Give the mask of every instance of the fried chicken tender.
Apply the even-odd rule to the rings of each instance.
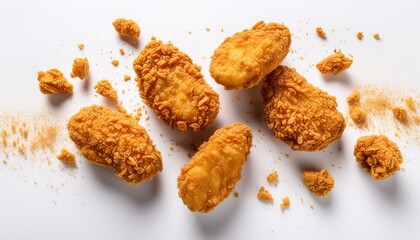
[[[120,36],[123,37],[134,39],[138,39],[140,36],[140,29],[138,25],[135,21],[122,18],[118,18],[120,19],[117,19],[112,23],[115,29]]]
[[[39,87],[40,91],[44,94],[68,93],[73,93],[73,86],[64,76],[62,72],[57,69],[51,69],[46,72],[40,71],[38,72],[38,76],[37,78],[39,83]]]
[[[163,122],[167,125],[185,132],[190,128],[196,131],[202,130],[211,123],[216,117],[219,111],[219,96],[205,81],[200,67],[194,64],[191,58],[170,43],[164,44],[153,37],[139,55],[133,64],[134,70],[138,76],[137,81],[140,91],[140,95],[145,103],[154,111]]]
[[[356,157],[356,161],[361,164],[363,170],[370,174],[374,179],[379,180],[383,180],[394,174],[400,170],[400,165],[403,161],[402,155],[397,145],[393,142],[383,135],[371,135],[369,136],[365,136],[358,139],[354,149],[354,156]]]
[[[329,95],[324,91],[308,83],[306,79],[297,73],[296,70],[281,65],[266,77],[261,92],[264,105],[265,118],[269,129],[273,130],[276,137],[291,146],[292,150],[317,151],[323,150],[332,142],[341,137],[343,131],[346,125],[343,115],[336,109],[337,105],[336,98]]]
[[[332,74],[336,75],[340,73],[349,68],[352,64],[353,60],[349,58],[348,58],[340,51],[338,51],[333,54],[325,58],[318,63],[316,65],[317,69],[323,74]]]
[[[158,172],[162,171],[162,165],[161,154],[155,147],[144,128],[138,125],[136,121],[126,115],[102,106],[93,105],[82,109],[69,119],[67,126],[70,137],[89,162],[105,167],[113,169],[118,177],[130,184],[138,184],[146,180],[152,179]]]
[[[181,173],[178,177],[178,182],[179,196],[187,207],[193,212],[197,211],[206,213],[212,210],[232,192],[237,182],[240,178],[243,165],[249,155],[252,144],[252,133],[250,128],[244,124],[240,123],[234,123],[219,129],[212,135],[208,141],[202,144],[190,162],[181,168]]]
[[[235,90],[248,89],[256,85],[269,73],[279,66],[288,53],[291,42],[291,34],[288,28],[282,24],[274,23],[265,24],[263,20],[253,26],[251,30],[245,30],[225,39],[221,45],[215,51],[211,58],[210,69],[211,76],[215,79],[216,82],[222,85],[228,90]]]

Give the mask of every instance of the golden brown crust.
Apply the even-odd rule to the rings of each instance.
[[[64,76],[62,72],[57,69],[51,69],[46,72],[40,71],[37,78],[39,83],[39,87],[40,91],[44,94],[68,93],[73,93],[73,86]]]
[[[331,191],[334,187],[335,182],[331,174],[326,169],[322,169],[319,171],[305,171],[303,174],[303,179],[304,183],[312,193],[313,193],[317,196],[327,196]]]
[[[305,78],[300,75],[293,69],[284,66],[280,66],[266,77],[262,87],[261,93],[263,98],[265,117],[268,127],[273,130],[276,136],[284,142],[291,146],[292,150],[319,151],[325,149],[330,143],[340,138],[346,125],[343,115],[336,109],[337,105],[335,97],[329,95],[324,91],[308,83]]]
[[[138,77],[138,85],[140,90],[140,94],[144,102],[153,109],[160,119],[173,128],[177,128],[184,132],[190,128],[196,131],[202,130],[211,123],[216,117],[219,111],[219,96],[205,81],[200,67],[194,64],[191,58],[170,43],[165,44],[152,38],[152,39],[141,52],[133,64],[134,69]]]
[[[241,176],[242,167],[246,160],[252,145],[252,136],[251,129],[247,126],[241,123],[236,123],[219,129],[212,135],[208,141],[202,144],[190,162],[181,168],[181,173],[178,177],[178,182],[179,196],[191,211],[208,212],[214,208],[232,192]]]
[[[291,42],[291,34],[287,27],[282,24],[274,23],[265,23],[262,20],[254,25],[252,29],[239,32],[230,37],[226,38],[223,42],[214,52],[211,58],[210,69],[211,76],[215,79],[216,82],[224,86],[228,90],[238,90],[251,88],[259,83],[266,75],[279,66],[288,53]]]
[[[353,61],[352,59],[346,57],[341,51],[338,51],[333,54],[325,58],[318,63],[316,65],[317,69],[323,74],[332,74],[336,75],[342,72],[350,67]]]
[[[403,161],[402,155],[397,145],[393,142],[383,135],[373,135],[369,136],[365,136],[358,139],[354,149],[354,153],[357,162],[361,164],[362,168],[368,173],[376,180],[383,180],[400,170],[400,165]]]
[[[133,39],[138,39],[140,36],[140,29],[138,25],[135,21],[122,18],[118,19],[117,19],[112,23],[115,29],[118,33],[120,36]]]
[[[101,95],[110,99],[114,100],[118,99],[117,90],[114,89],[111,84],[108,80],[103,79],[103,80],[98,81],[94,88],[97,93]]]
[[[317,35],[322,38],[325,39],[326,39],[326,34],[323,29],[322,27],[317,27],[316,30]]]
[[[89,63],[87,58],[76,58],[73,63],[71,75],[71,78],[73,78],[77,77],[82,80],[86,78],[89,74]]]
[[[59,160],[64,163],[72,166],[76,166],[76,162],[74,154],[73,154],[67,150],[68,149],[63,148],[60,154],[56,156],[58,160]]]
[[[138,184],[146,180],[152,179],[158,172],[162,171],[162,165],[161,154],[155,147],[144,128],[138,125],[135,120],[121,113],[113,111],[103,106],[92,105],[81,109],[80,111],[70,118],[67,125],[70,137],[88,161],[95,164],[113,169],[118,177],[130,184]]]
[[[270,192],[263,187],[261,187],[258,192],[257,194],[257,198],[262,201],[269,202],[273,202],[274,199],[273,198]]]

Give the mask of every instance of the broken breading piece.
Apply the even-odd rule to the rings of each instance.
[[[270,73],[266,78],[262,86],[261,94],[263,99],[265,118],[269,129],[274,131],[275,136],[290,146],[292,150],[315,151],[319,151],[324,149],[332,142],[340,138],[346,126],[344,117],[337,109],[337,105],[336,98],[307,82],[305,78],[297,73],[296,70],[284,66],[280,66]]]
[[[110,168],[114,170],[116,175],[129,184],[138,184],[146,180],[151,180],[158,172],[162,171],[162,160],[160,152],[158,151],[144,128],[138,125],[137,121],[126,115],[102,106],[93,105],[83,108],[69,119],[67,126],[69,135],[72,140],[80,150],[84,157],[91,163]]]
[[[110,99],[114,100],[118,99],[117,90],[112,87],[111,83],[107,80],[104,79],[98,82],[97,83],[94,88],[98,94],[99,94]]]
[[[51,69],[46,72],[40,71],[38,72],[38,76],[37,78],[39,83],[39,87],[40,91],[44,94],[68,93],[73,93],[73,86],[64,76],[62,72],[57,69]]]
[[[372,135],[368,136],[365,136],[358,139],[354,149],[354,156],[356,157],[356,161],[361,164],[363,170],[370,174],[374,179],[379,180],[383,180],[387,178],[395,173],[400,170],[400,165],[403,161],[402,155],[397,145],[393,142],[383,135]]]
[[[364,36],[363,37],[363,32],[357,32],[356,37],[360,40],[362,40]]]
[[[87,58],[76,58],[73,63],[71,75],[71,78],[79,77],[81,80],[86,79],[89,74],[89,63]]]
[[[325,39],[326,39],[326,33],[324,32],[322,27],[317,27],[316,30],[317,35],[322,38]]]
[[[76,166],[76,162],[74,154],[73,154],[66,149],[64,147],[61,151],[61,152],[58,156],[57,154],[57,159],[64,163],[72,166]]]
[[[274,171],[270,173],[267,177],[267,182],[271,184],[273,184],[277,183],[279,175],[278,175],[277,171]]]
[[[357,124],[362,124],[366,123],[367,117],[367,113],[360,108],[361,107],[353,106],[349,106],[349,114],[351,119]]]
[[[281,209],[289,208],[291,203],[289,197],[286,197],[282,199],[282,202],[280,206]]]
[[[273,198],[270,192],[263,187],[261,187],[258,192],[257,197],[260,200],[266,202],[273,202],[274,199]]]
[[[303,179],[304,183],[312,193],[313,193],[317,196],[326,196],[330,193],[334,186],[334,180],[330,173],[326,169],[322,169],[319,171],[305,171],[303,174]]]
[[[145,103],[154,110],[154,111],[165,124],[173,128],[177,128],[183,132],[185,132],[190,128],[196,131],[204,130],[216,117],[219,111],[219,96],[206,82],[201,72],[201,68],[192,62],[191,58],[170,43],[164,44],[153,37],[150,42],[144,47],[133,64],[134,70],[138,76],[137,80],[140,91],[140,95]]]
[[[135,21],[122,18],[118,18],[120,19],[117,19],[112,23],[115,29],[120,36],[123,37],[134,39],[138,39],[140,36],[140,29],[138,25]]]
[[[211,58],[210,69],[211,76],[215,79],[216,82],[224,86],[226,90],[238,90],[251,88],[256,85],[269,73],[279,66],[288,53],[291,42],[291,34],[288,28],[282,24],[274,23],[265,23],[261,21],[253,26],[250,30],[245,30],[225,39],[221,45],[215,50]]]
[[[179,192],[179,196],[187,207],[193,212],[197,211],[206,213],[212,210],[232,192],[241,176],[242,169],[252,146],[252,133],[250,128],[244,124],[240,123],[234,123],[215,131],[208,141],[204,143],[199,147],[198,151],[192,158],[190,162],[181,168],[181,172],[177,179]]]
[[[360,102],[361,95],[360,92],[361,91],[355,90],[346,98],[347,103],[352,106],[359,106]]]
[[[318,63],[316,65],[317,69],[323,74],[332,74],[336,75],[342,72],[350,67],[353,61],[352,59],[346,57],[341,51],[338,51],[333,54],[325,58]]]
[[[396,119],[402,123],[407,123],[408,121],[408,115],[407,110],[403,109],[405,108],[399,107],[394,107],[392,110],[393,114]]]

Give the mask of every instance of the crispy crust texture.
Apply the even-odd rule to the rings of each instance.
[[[324,91],[312,85],[294,69],[283,66],[280,66],[267,76],[262,86],[261,94],[263,98],[265,117],[268,127],[274,131],[275,136],[290,146],[293,150],[314,151],[319,151],[324,149],[332,142],[341,137],[346,125],[343,115],[336,109],[337,105],[335,97],[329,95]]]
[[[68,93],[73,93],[73,86],[64,76],[62,72],[57,69],[51,69],[46,72],[40,71],[37,78],[39,83],[39,87],[40,91],[44,94]]]
[[[67,125],[70,137],[88,161],[95,164],[113,169],[116,175],[129,184],[138,184],[146,180],[152,179],[158,172],[162,171],[162,165],[161,154],[155,147],[144,128],[138,125],[135,120],[123,114],[102,106],[93,105],[82,109],[70,118]]]
[[[261,21],[253,26],[250,30],[245,30],[225,39],[221,45],[215,50],[211,58],[210,69],[211,76],[215,79],[216,82],[222,85],[228,90],[238,90],[251,88],[256,85],[269,73],[279,66],[288,53],[291,42],[291,34],[287,27],[282,24],[274,23],[265,23]]]
[[[181,168],[181,173],[178,177],[178,182],[179,196],[187,207],[193,212],[197,211],[206,213],[212,210],[232,192],[237,182],[240,178],[243,165],[249,155],[252,144],[252,133],[250,128],[244,124],[240,123],[235,123],[217,130],[208,141],[202,144],[190,162]]]
[[[133,64],[134,69],[138,77],[138,84],[140,91],[140,95],[145,103],[154,111],[163,122],[167,125],[185,132],[190,128],[196,131],[204,130],[216,117],[219,111],[219,96],[205,81],[200,67],[194,64],[191,58],[170,43],[166,44],[153,38],[141,52]]]
[[[317,69],[324,75],[328,74],[332,74],[336,75],[342,72],[347,69],[352,65],[353,61],[352,59],[346,57],[341,51],[338,51],[333,54],[323,59],[318,63],[316,65]]]

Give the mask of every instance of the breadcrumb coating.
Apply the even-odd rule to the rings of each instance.
[[[67,150],[68,149],[63,148],[60,154],[56,156],[58,160],[59,160],[64,163],[72,166],[76,166],[76,162],[74,154],[73,154]]]
[[[257,197],[259,200],[267,202],[273,202],[274,199],[273,198],[270,192],[263,187],[261,187],[258,192]]]
[[[394,117],[399,121],[403,123],[407,123],[408,121],[408,115],[407,110],[403,109],[405,108],[399,107],[394,107],[392,110]]]
[[[282,199],[282,204],[281,202],[280,208],[283,209],[290,207],[291,202],[290,201],[289,197],[286,197]]]
[[[135,21],[122,18],[118,18],[120,19],[117,19],[112,23],[115,29],[120,36],[123,37],[134,39],[138,39],[140,36],[140,29],[138,25]]]
[[[40,71],[38,72],[38,76],[37,78],[39,83],[39,87],[40,91],[44,94],[68,93],[73,93],[73,86],[64,76],[62,72],[57,69],[51,69],[46,72]]]
[[[228,90],[238,90],[251,88],[256,85],[269,73],[279,66],[288,53],[291,42],[291,34],[288,28],[282,24],[274,23],[265,24],[263,20],[253,26],[250,30],[245,30],[225,39],[221,45],[215,50],[211,58],[210,69],[211,76],[215,79],[216,82],[222,85]]]
[[[327,169],[322,169],[319,171],[305,171],[303,174],[303,179],[304,183],[312,193],[313,193],[317,196],[327,196],[331,191],[334,187],[335,182],[332,176],[328,171]]]
[[[353,61],[352,59],[346,57],[341,51],[338,51],[333,54],[325,58],[318,63],[316,65],[317,69],[323,74],[332,74],[336,75],[342,72],[350,67]]]
[[[278,180],[279,176],[277,172],[278,171],[274,171],[270,173],[267,177],[267,182],[271,184],[275,184]]]
[[[73,63],[71,75],[71,78],[79,77],[81,80],[86,79],[89,74],[89,63],[87,58],[76,58]]]
[[[101,95],[110,99],[115,100],[118,98],[117,91],[117,90],[112,87],[111,83],[107,80],[103,79],[103,80],[98,81],[94,88],[97,93]]]
[[[326,33],[324,32],[322,27],[317,27],[316,30],[317,35],[322,38],[325,39],[326,39]]]
[[[140,91],[140,95],[145,103],[152,108],[161,120],[167,125],[185,132],[190,128],[196,131],[202,130],[210,124],[216,117],[219,111],[219,96],[205,81],[200,67],[193,63],[191,58],[170,43],[165,44],[153,38],[143,49],[133,64],[134,69],[138,77],[137,81]]]
[[[145,129],[139,125],[134,119],[126,115],[102,106],[93,105],[82,109],[70,118],[67,125],[70,137],[89,162],[105,167],[113,169],[118,177],[130,184],[138,184],[146,180],[152,179],[158,172],[162,171],[162,161],[160,152],[155,147]]]
[[[403,161],[402,155],[397,145],[393,142],[383,135],[372,135],[370,136],[365,136],[358,139],[354,149],[354,156],[356,157],[356,161],[361,164],[362,168],[368,173],[376,180],[383,180],[387,178],[395,173],[400,170],[400,165]]]
[[[263,98],[265,117],[268,127],[274,131],[275,136],[290,146],[292,150],[319,151],[324,149],[332,142],[340,138],[346,126],[343,115],[336,109],[337,105],[336,98],[307,82],[307,80],[293,69],[284,66],[280,66],[267,76],[262,86],[261,94]]]
[[[190,162],[181,168],[181,172],[177,180],[178,182],[179,196],[187,207],[192,211],[197,211],[205,213],[212,210],[230,194],[241,177],[242,169],[252,146],[252,133],[250,128],[244,124],[240,123],[234,123],[217,130],[208,141],[200,146],[197,153],[193,156]]]
[[[413,98],[412,97],[408,97],[405,101],[407,108],[411,110],[412,112],[416,112],[416,104]]]

